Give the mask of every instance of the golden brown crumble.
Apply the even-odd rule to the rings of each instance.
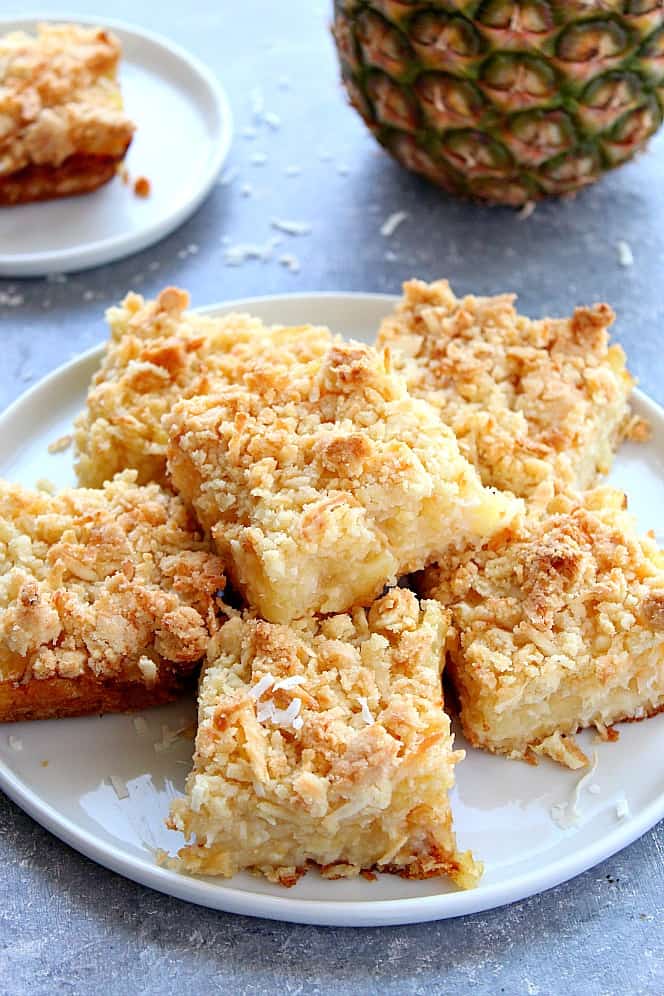
[[[142,704],[149,704],[152,688],[157,702],[173,695],[185,677],[205,654],[210,635],[216,630],[215,595],[226,585],[220,559],[210,551],[180,499],[155,486],[137,487],[133,472],[126,472],[100,490],[67,490],[54,495],[0,482],[0,718],[4,720],[66,713],[96,710],[106,693],[115,703],[120,686]],[[37,686],[51,681],[49,692]],[[88,689],[89,701],[79,692]]]
[[[240,383],[177,403],[163,425],[170,430],[169,468],[175,488],[193,505],[203,526],[211,532],[239,590],[263,617],[279,623],[316,612],[344,611],[354,604],[368,604],[400,575],[424,566],[453,545],[473,544],[492,534],[515,514],[520,504],[512,497],[484,490],[475,471],[460,453],[453,433],[442,425],[436,411],[424,401],[410,397],[403,379],[389,370],[389,357],[369,347],[353,342],[335,345],[307,362],[253,363]]]
[[[457,852],[448,797],[462,752],[453,752],[449,720],[443,709],[440,678],[447,616],[435,602],[419,602],[411,592],[395,588],[367,610],[320,619],[301,620],[287,628],[247,616],[231,618],[213,639],[200,688],[199,721],[193,770],[187,781],[186,798],[174,801],[170,823],[191,841],[180,852],[180,867],[190,872],[226,876],[246,868],[289,887],[313,864],[328,878],[355,876],[376,869],[416,878],[447,875],[463,888],[475,885],[482,870],[469,853]]]
[[[154,481],[168,486],[166,467],[167,433],[160,422],[179,399],[208,392],[217,381],[236,381],[262,355],[272,352],[283,362],[291,355],[304,358],[324,352],[332,340],[328,330],[316,327],[268,328],[258,319],[238,314],[214,318],[188,311],[190,295],[177,288],[167,286],[154,300],[146,301],[137,294],[128,294],[121,305],[106,312],[111,334],[100,369],[94,376],[88,394],[87,409],[76,421],[77,475],[82,486],[97,487],[126,467],[137,470],[139,483]]]
[[[608,329],[615,317],[607,304],[577,308],[570,319],[531,320],[515,312],[513,295],[456,298],[446,280],[428,284],[414,279],[404,285],[404,297],[394,313],[383,322],[377,342],[395,349],[395,365],[405,374],[410,390],[437,406],[444,420],[456,431],[462,453],[477,467],[483,482],[528,498],[542,481],[553,481],[558,488],[589,487],[610,468],[615,448],[629,427],[628,399],[633,382],[625,366],[625,356],[619,344],[609,345]]]
[[[664,556],[651,536],[638,537],[623,493],[606,487],[578,495],[558,495],[531,507],[527,516],[480,551],[443,562],[425,572],[420,585],[422,592],[451,609],[453,622],[449,670],[459,695],[463,728],[472,744],[521,758],[533,750],[550,755],[574,767],[586,761],[571,737],[580,728],[594,726],[604,729],[621,720],[646,717],[664,707]]]
[[[39,24],[35,36],[17,30],[0,38],[0,199],[5,203],[35,198],[21,195],[20,183],[12,184],[14,176],[28,187],[43,185],[42,197],[76,191],[58,188],[58,180],[76,179],[75,172],[85,173],[84,166],[93,174],[108,162],[114,169],[125,154],[132,138],[134,127],[123,111],[119,87],[116,78],[121,49],[118,40],[104,29],[65,24]],[[77,166],[77,170],[67,169],[70,162]],[[64,171],[60,179],[57,172],[61,167]]]

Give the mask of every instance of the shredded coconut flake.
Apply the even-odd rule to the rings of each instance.
[[[245,126],[241,131],[242,137],[249,139],[254,139],[258,134],[257,129],[251,126]]]
[[[273,218],[271,222],[272,227],[279,231],[295,236],[300,236],[310,234],[312,230],[311,223]]]
[[[137,716],[133,718],[133,723],[135,731],[138,735],[144,735],[148,733],[149,729],[148,725],[145,719],[141,716]]]
[[[520,220],[527,220],[534,212],[536,208],[536,203],[530,200],[525,203],[517,213],[517,218]]]
[[[119,776],[115,775],[110,775],[109,780],[114,790],[116,795],[119,800],[125,799],[129,797],[129,793],[126,782]]]
[[[273,249],[271,241],[263,245],[253,244],[240,244],[226,248],[224,252],[224,261],[226,266],[239,266],[249,260],[256,259],[266,262],[272,257]]]
[[[300,175],[302,171],[301,167],[296,165],[290,165],[285,168],[284,172],[286,176],[292,177]]]
[[[244,183],[241,188],[241,195],[244,197],[250,197],[253,192],[253,186],[248,183]]]
[[[267,673],[249,690],[249,696],[258,701],[266,690],[272,687],[275,682],[275,678],[271,673]]]
[[[23,743],[21,739],[11,734],[8,738],[8,742],[10,747],[13,751],[18,752],[22,751],[23,747]]]
[[[588,792],[593,795],[599,795],[601,791],[601,787],[597,784],[593,784],[588,787]]]
[[[251,157],[251,163],[254,165],[264,165],[267,161],[267,154],[260,152],[255,152]]]
[[[385,221],[381,227],[380,232],[383,237],[391,237],[399,226],[407,219],[408,215],[406,211],[399,211],[391,214]]]
[[[303,681],[303,677],[295,675],[284,678],[278,681],[274,684],[274,691],[281,689],[288,690],[300,686]]]
[[[631,267],[634,263],[634,257],[630,246],[625,240],[619,240],[616,244],[616,249],[617,251],[619,264],[624,267]]]
[[[294,726],[294,722],[299,716],[302,703],[300,698],[295,697],[290,703],[286,709],[282,710],[273,707],[273,711],[272,722],[276,725],[288,728]]]
[[[369,725],[372,725],[376,722],[368,706],[367,698],[364,696],[358,696],[358,700],[360,704],[361,708],[361,714],[364,721]]]
[[[268,126],[275,130],[279,129],[281,125],[281,118],[276,113],[267,111],[263,115],[263,119]]]
[[[581,791],[593,776],[596,770],[598,763],[598,756],[597,751],[593,751],[593,756],[592,763],[589,769],[577,782],[570,802],[566,803],[559,803],[552,806],[550,812],[553,819],[561,829],[568,829],[577,825],[581,815],[578,806]]]
[[[618,820],[622,820],[628,818],[631,814],[630,808],[627,799],[623,797],[623,798],[618,801],[616,805],[616,816]]]

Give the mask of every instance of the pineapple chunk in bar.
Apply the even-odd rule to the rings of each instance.
[[[256,364],[240,384],[178,403],[164,422],[170,430],[169,469],[175,487],[194,508],[203,526],[212,533],[222,557],[227,558],[232,581],[263,618],[282,623],[317,612],[342,612],[357,604],[367,605],[401,575],[422,568],[451,547],[483,541],[513,517],[521,505],[516,498],[484,489],[474,468],[461,456],[453,432],[442,424],[434,407],[409,395],[404,380],[389,370],[389,355],[353,342],[334,346],[308,363]]]
[[[258,356],[274,350],[282,362],[290,355],[307,358],[327,350],[332,337],[325,328],[267,328],[260,320],[240,313],[217,318],[188,311],[189,297],[185,291],[168,286],[152,301],[133,293],[106,313],[111,333],[99,371],[94,376],[88,393],[86,410],[77,419],[75,433],[77,475],[80,485],[97,488],[123,469],[136,469],[139,483],[157,482],[167,487],[166,457],[167,435],[160,421],[180,398],[207,392],[215,381],[237,381]]]
[[[121,51],[118,39],[105,29],[71,24],[39,24],[35,35],[16,30],[0,37],[0,205],[9,205],[85,193],[96,189],[113,178],[132,140],[134,126],[124,112],[117,74]]]
[[[247,617],[229,619],[213,640],[199,691],[199,723],[193,769],[187,780],[186,797],[173,802],[169,826],[183,832],[189,842],[179,853],[179,867],[187,872],[228,877],[246,869],[286,886],[293,885],[309,866],[317,866],[327,878],[351,877],[375,869],[413,878],[448,876],[461,888],[475,885],[482,870],[470,853],[457,850],[448,795],[454,781],[454,767],[464,754],[454,750],[449,720],[442,707],[441,673],[447,616],[436,602],[421,602],[409,591],[396,588],[365,610],[282,626]]]
[[[607,487],[582,494],[552,496],[544,508],[533,505],[526,518],[482,549],[460,559],[444,561],[425,572],[419,590],[451,609],[453,627],[448,670],[460,701],[460,717],[466,737],[475,746],[518,758],[534,759],[543,753],[574,769],[588,762],[573,736],[579,729],[594,726],[604,737],[614,737],[611,725],[624,720],[642,719],[664,709],[664,556],[650,536],[638,536],[623,493]]]
[[[619,344],[609,345],[608,329],[615,317],[606,304],[577,308],[571,318],[531,320],[515,312],[513,295],[456,298],[446,280],[428,284],[414,279],[404,285],[404,296],[394,313],[383,321],[377,343],[394,349],[396,368],[405,375],[411,393],[424,398],[438,408],[444,421],[454,429],[462,452],[478,470],[484,483],[529,498],[543,481],[553,480],[558,487],[586,489],[610,469],[615,449],[630,426],[628,400],[633,381],[625,366],[625,356]]]
[[[205,656],[209,638],[216,630],[215,598],[225,583],[221,561],[210,550],[180,499],[154,485],[139,487],[129,471],[99,490],[69,489],[54,496],[0,481],[0,722],[119,711],[158,704],[174,698],[188,682],[195,665]]]

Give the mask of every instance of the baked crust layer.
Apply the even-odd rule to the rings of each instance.
[[[74,154],[66,159],[60,166],[30,164],[14,173],[0,178],[0,205],[5,206],[64,197],[93,191],[112,179],[120,162],[122,157],[115,158]]]
[[[169,825],[184,832],[190,843],[179,852],[179,867],[188,872],[228,877],[245,868],[284,885],[292,885],[314,864],[326,878],[351,877],[374,869],[416,878],[448,875],[463,888],[476,883],[482,870],[469,853],[457,852],[448,797],[462,752],[454,751],[449,720],[443,709],[440,676],[448,617],[435,602],[419,602],[411,592],[395,588],[369,609],[322,619],[305,619],[288,628],[246,616],[230,619],[214,638],[200,687],[199,722],[193,769],[187,781],[186,798],[174,801]]]
[[[543,481],[551,481],[558,489],[587,488],[610,469],[615,449],[629,426],[628,398],[634,382],[625,367],[625,356],[619,344],[609,345],[608,329],[615,317],[606,303],[577,308],[571,318],[532,320],[515,312],[513,295],[456,298],[445,279],[429,284],[414,279],[404,284],[404,296],[394,313],[383,321],[377,342],[394,350],[394,365],[405,375],[410,391],[436,405],[444,421],[454,429],[462,452],[478,470],[484,483],[529,498]]]
[[[173,695],[203,657],[211,634],[217,629],[216,598],[226,585],[221,562],[210,550],[180,499],[154,485],[140,488],[129,471],[98,491],[74,489],[54,495],[0,482],[0,720],[79,714],[161,702]]]

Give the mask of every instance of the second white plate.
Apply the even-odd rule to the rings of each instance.
[[[290,891],[244,874],[229,881],[187,877],[157,866],[152,852],[159,846],[172,852],[182,843],[179,835],[163,827],[171,796],[182,790],[191,757],[191,741],[179,739],[166,749],[163,726],[176,731],[193,720],[193,702],[184,702],[144,713],[147,730],[137,729],[131,716],[121,715],[0,726],[0,788],[48,829],[91,858],[128,877],[166,893],[216,909],[311,924],[374,925],[417,922],[477,912],[523,898],[571,878],[629,844],[664,816],[664,715],[622,727],[619,743],[595,745],[588,733],[582,739],[587,750],[597,750],[598,768],[579,794],[577,819],[564,829],[551,815],[562,805],[562,823],[572,815],[570,807],[580,775],[545,761],[535,768],[470,749],[459,767],[452,802],[459,845],[473,850],[485,863],[485,875],[477,889],[461,893],[438,881],[411,882],[383,874],[377,881],[326,881],[311,872]],[[47,445],[70,430],[73,417],[82,408],[89,379],[100,361],[100,348],[55,371],[0,416],[0,476],[32,486],[41,476],[65,486],[74,482],[71,451],[48,456]],[[376,295],[329,294],[248,300],[204,310],[218,312],[247,309],[270,323],[323,323],[342,333],[369,341],[395,299]],[[637,392],[634,408],[652,422],[653,434],[649,443],[623,445],[610,480],[627,490],[642,529],[657,528],[664,497],[664,411]],[[127,784],[127,798],[119,798],[109,779],[112,774]],[[595,784],[599,794],[588,793],[588,784]]]
[[[118,177],[91,194],[0,209],[0,276],[26,277],[84,269],[121,258],[157,242],[185,221],[197,208],[210,191],[229,150],[232,133],[232,118],[226,95],[216,78],[203,64],[170,41],[134,27],[106,19],[50,15],[0,19],[0,35],[13,29],[33,32],[38,21],[104,24],[119,37],[123,49],[120,77],[126,111],[138,126],[125,163],[132,180],[143,175],[150,181],[151,195],[141,199]]]

